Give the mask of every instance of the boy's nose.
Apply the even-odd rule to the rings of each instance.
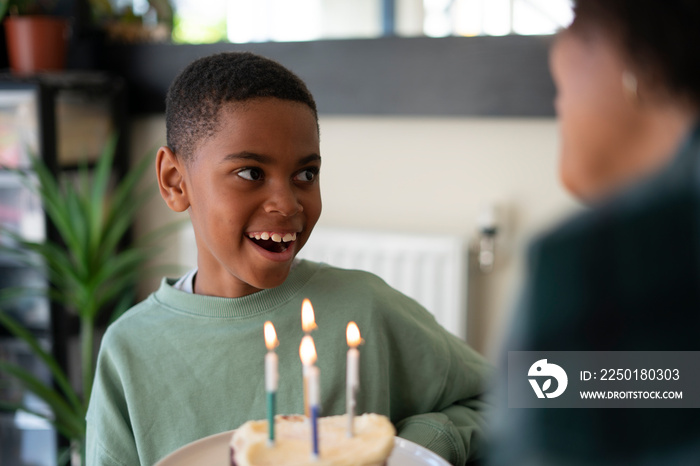
[[[268,198],[265,204],[265,211],[268,213],[278,213],[284,216],[291,216],[303,211],[303,206],[300,202],[293,187],[289,186],[281,186],[272,189]]]

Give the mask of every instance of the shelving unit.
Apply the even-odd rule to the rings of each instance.
[[[79,72],[20,77],[0,73],[0,167],[0,209],[0,242],[7,244],[12,240],[1,230],[9,230],[35,242],[56,237],[56,233],[45,216],[41,203],[22,182],[17,174],[6,168],[29,168],[29,152],[41,156],[53,172],[69,178],[80,164],[96,162],[108,137],[115,132],[119,134],[113,177],[120,178],[128,170],[125,84],[122,79],[99,73]],[[66,368],[71,380],[79,380],[79,362],[71,356],[77,346],[77,319],[41,295],[19,299],[3,304],[3,309],[22,323],[49,349],[62,367]],[[58,448],[64,446],[49,424],[37,417],[21,412],[0,411],[0,465],[55,465]],[[0,253],[0,289],[19,286],[46,288],[48,284],[39,269],[21,264],[9,255]],[[0,359],[18,363],[46,381],[50,381],[50,375],[24,344],[0,327]],[[39,400],[7,376],[0,375],[0,400],[26,402],[39,411],[47,409]]]

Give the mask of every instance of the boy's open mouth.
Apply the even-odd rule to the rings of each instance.
[[[248,233],[247,235],[249,239],[262,248],[273,253],[280,253],[286,251],[291,244],[296,240],[297,234],[295,233],[288,233],[284,234],[272,232],[256,232],[254,233]]]

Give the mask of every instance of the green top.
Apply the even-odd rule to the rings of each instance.
[[[313,331],[321,377],[322,416],[345,413],[346,325],[351,319],[357,323],[365,343],[360,348],[360,388],[357,395],[357,413],[372,412],[388,415],[397,427],[399,435],[435,451],[454,464],[463,464],[480,453],[486,403],[480,400],[490,368],[480,355],[440,326],[426,310],[370,273],[344,270],[303,260],[294,268],[283,285],[239,298],[223,298],[191,294],[172,288],[174,280],[164,279],[158,291],[130,310],[107,329],[100,352],[95,383],[88,412],[87,465],[150,465],[183,445],[203,437],[238,427],[248,420],[266,418],[263,323],[269,319],[275,326],[280,344],[276,351],[279,357],[278,413],[303,413],[302,367],[298,350],[303,333],[301,327],[301,304],[304,297],[313,303],[318,329]]]

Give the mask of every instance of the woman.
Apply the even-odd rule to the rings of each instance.
[[[584,0],[575,2],[575,18],[571,26],[559,35],[551,51],[551,70],[557,89],[556,109],[561,126],[561,175],[563,183],[573,194],[586,201],[598,201],[643,176],[656,171],[672,159],[696,122],[700,100],[700,68],[697,63],[699,50],[700,30],[697,23],[698,1],[622,1]]]
[[[526,284],[506,351],[700,351],[700,130],[697,126],[700,106],[700,3],[696,0],[575,0],[573,24],[558,36],[550,54],[551,71],[557,88],[556,108],[561,130],[560,177],[568,190],[591,206],[590,210],[572,219],[535,241],[529,252]],[[593,464],[700,464],[700,424],[693,409],[510,409],[504,396],[495,424],[492,464],[545,465]],[[575,386],[577,374],[569,374],[569,386]]]

